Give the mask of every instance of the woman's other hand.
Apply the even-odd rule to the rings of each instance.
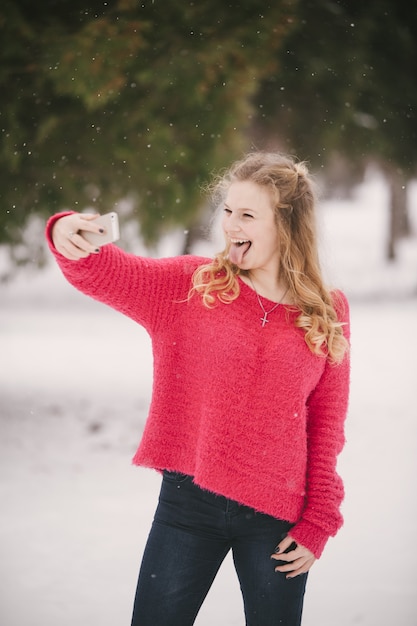
[[[100,214],[88,214],[72,213],[57,220],[53,226],[51,234],[53,243],[57,251],[66,258],[70,260],[77,260],[88,257],[91,254],[97,254],[99,249],[87,241],[80,233],[81,230],[97,233],[103,233],[103,229],[99,225],[94,222]]]
[[[295,544],[294,539],[288,534],[278,545],[274,554],[271,555],[271,558],[281,562],[275,569],[275,571],[287,574],[285,578],[293,578],[301,574],[307,573],[314,563],[316,558],[312,552],[303,546]],[[284,552],[294,543],[295,547],[288,552]]]

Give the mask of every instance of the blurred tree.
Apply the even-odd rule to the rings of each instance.
[[[276,72],[278,57],[276,53],[294,22],[293,16],[297,3],[292,0],[281,0],[265,5],[255,0],[240,2],[213,0],[202,3],[153,0],[139,3],[135,0],[94,1],[66,0],[34,3],[29,0],[4,0],[0,9],[0,73],[2,142],[0,148],[0,242],[19,242],[28,217],[36,213],[45,216],[67,207],[81,210],[89,206],[105,212],[123,198],[129,198],[146,242],[155,241],[164,229],[175,224],[191,226],[201,203],[200,185],[216,169],[225,165],[246,147],[245,131],[252,117],[251,100],[262,78]]]
[[[388,258],[395,258],[395,241],[401,236],[410,233],[405,198],[406,184],[417,172],[417,90],[415,83],[417,72],[417,10],[406,0],[382,0],[377,3],[364,3],[357,0],[306,0],[299,5],[295,28],[290,32],[283,47],[277,51],[279,72],[274,76],[265,78],[257,97],[258,116],[253,130],[255,138],[267,136],[282,148],[296,153],[322,169],[334,189],[340,192],[360,180],[368,163],[375,161],[384,172],[391,189],[391,226],[387,252]]]

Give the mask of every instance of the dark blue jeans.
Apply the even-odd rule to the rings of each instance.
[[[200,608],[227,553],[231,549],[242,593],[247,626],[300,626],[302,609],[307,574],[287,580],[284,574],[273,571],[276,563],[270,556],[279,542],[291,528],[290,523],[257,512],[236,502],[200,489],[192,482],[192,478],[181,474],[165,472],[157,509],[144,554],[138,581],[132,620],[132,626],[192,626]]]

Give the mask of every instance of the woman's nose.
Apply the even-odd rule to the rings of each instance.
[[[232,214],[230,214],[225,220],[225,229],[227,233],[235,233],[240,231],[240,223],[238,217]]]

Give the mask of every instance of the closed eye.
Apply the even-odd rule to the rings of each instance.
[[[254,218],[254,215],[250,213],[244,212],[240,214],[243,216],[241,217],[252,219]],[[224,213],[228,215],[232,215],[232,211],[229,207],[225,206],[224,209]]]

